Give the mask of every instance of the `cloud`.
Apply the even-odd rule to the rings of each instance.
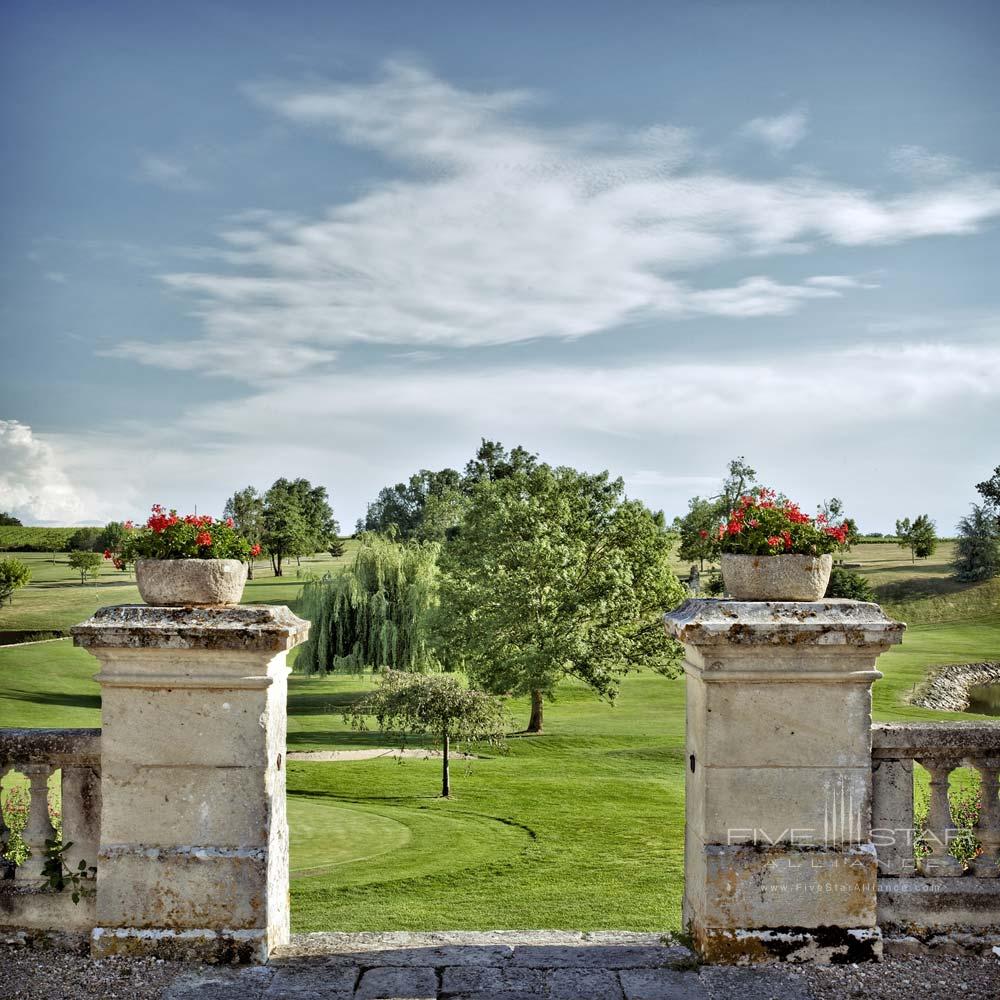
[[[917,182],[938,181],[956,176],[961,172],[962,164],[958,158],[948,155],[932,153],[924,147],[917,145],[906,145],[895,148],[890,155],[890,165],[893,170]]]
[[[144,154],[140,157],[139,174],[142,179],[171,191],[192,192],[203,190],[205,186],[203,182],[192,175],[187,165],[175,159],[153,154]]]
[[[28,522],[51,522],[71,524],[86,515],[85,498],[66,475],[54,448],[34,434],[31,427],[14,420],[0,420],[0,509],[11,513]]]
[[[787,152],[800,142],[807,132],[807,112],[800,108],[778,116],[754,118],[745,124],[742,130],[743,134],[762,142],[776,153]]]
[[[191,306],[205,329],[201,346],[216,360],[204,370],[257,380],[257,358],[280,345],[283,359],[271,368],[290,378],[346,344],[360,342],[413,350],[477,347],[546,338],[579,338],[639,321],[671,321],[699,315],[739,318],[784,314],[867,287],[840,276],[820,275],[782,282],[762,272],[761,258],[822,246],[875,246],[935,235],[971,233],[1000,213],[1000,187],[992,177],[962,174],[894,196],[877,194],[811,177],[747,179],[704,167],[687,132],[663,125],[628,134],[603,124],[559,129],[522,121],[535,96],[522,91],[474,92],[457,88],[413,64],[394,62],[374,82],[250,88],[253,101],[291,122],[326,131],[332,139],[374,151],[399,170],[393,179],[375,181],[363,193],[310,218],[260,211],[245,214],[222,229],[217,247],[204,251],[204,267],[162,275],[167,288]],[[132,340],[113,351],[146,364],[179,367],[176,344]],[[697,274],[724,261],[732,269],[753,262],[730,286],[706,287]]]
[[[56,271],[48,271],[44,273],[46,279],[59,284],[66,284],[68,279],[65,273]]]

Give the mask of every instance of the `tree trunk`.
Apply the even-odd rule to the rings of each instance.
[[[282,563],[282,554],[279,552],[273,556],[274,574],[277,578],[283,576]]]
[[[248,573],[247,580],[254,580],[254,562],[252,558],[247,563],[248,569]]]
[[[450,781],[449,758],[449,736],[446,726],[443,733],[442,797],[450,797]]]
[[[531,690],[531,713],[528,725],[526,731],[528,733],[541,734],[543,729],[543,705],[542,692],[539,690]]]

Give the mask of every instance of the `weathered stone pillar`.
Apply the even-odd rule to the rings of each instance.
[[[877,605],[844,600],[811,603],[691,600],[665,616],[668,631],[685,645],[687,739],[684,920],[700,953],[709,961],[859,959],[880,953],[876,920],[876,859],[871,837],[871,684],[880,675],[874,668],[878,654],[900,640],[904,626],[888,619]]]
[[[102,687],[102,803],[97,912],[91,944],[92,954],[138,953],[212,961],[264,961],[273,947],[288,939],[288,836],[285,805],[287,651],[306,637],[309,626],[284,607],[159,608],[141,605],[105,608],[73,630],[74,642],[96,655],[102,667],[96,678]]]

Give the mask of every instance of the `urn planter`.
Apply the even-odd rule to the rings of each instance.
[[[136,562],[136,582],[143,601],[151,606],[214,606],[239,604],[247,577],[247,565],[238,559],[183,559],[165,560],[143,559]]]
[[[794,554],[782,555],[756,555],[724,553],[720,559],[726,594],[735,599],[755,601],[819,601],[825,596],[832,568],[832,554],[825,554],[818,556]]]

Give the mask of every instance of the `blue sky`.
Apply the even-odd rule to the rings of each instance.
[[[743,453],[768,481],[809,506],[837,493],[866,529],[890,528],[895,517],[928,511],[947,533],[996,462],[1000,406],[1000,89],[996,64],[1000,14],[993,3],[503,3],[102,3],[6,4],[0,12],[2,148],[0,505],[34,521],[64,523],[141,514],[152,502],[217,511],[234,488],[299,474],[328,485],[341,523],[349,527],[380,487],[422,467],[461,466],[483,436],[524,444],[550,461],[622,474],[631,492],[672,515],[715,484],[728,458]]]

